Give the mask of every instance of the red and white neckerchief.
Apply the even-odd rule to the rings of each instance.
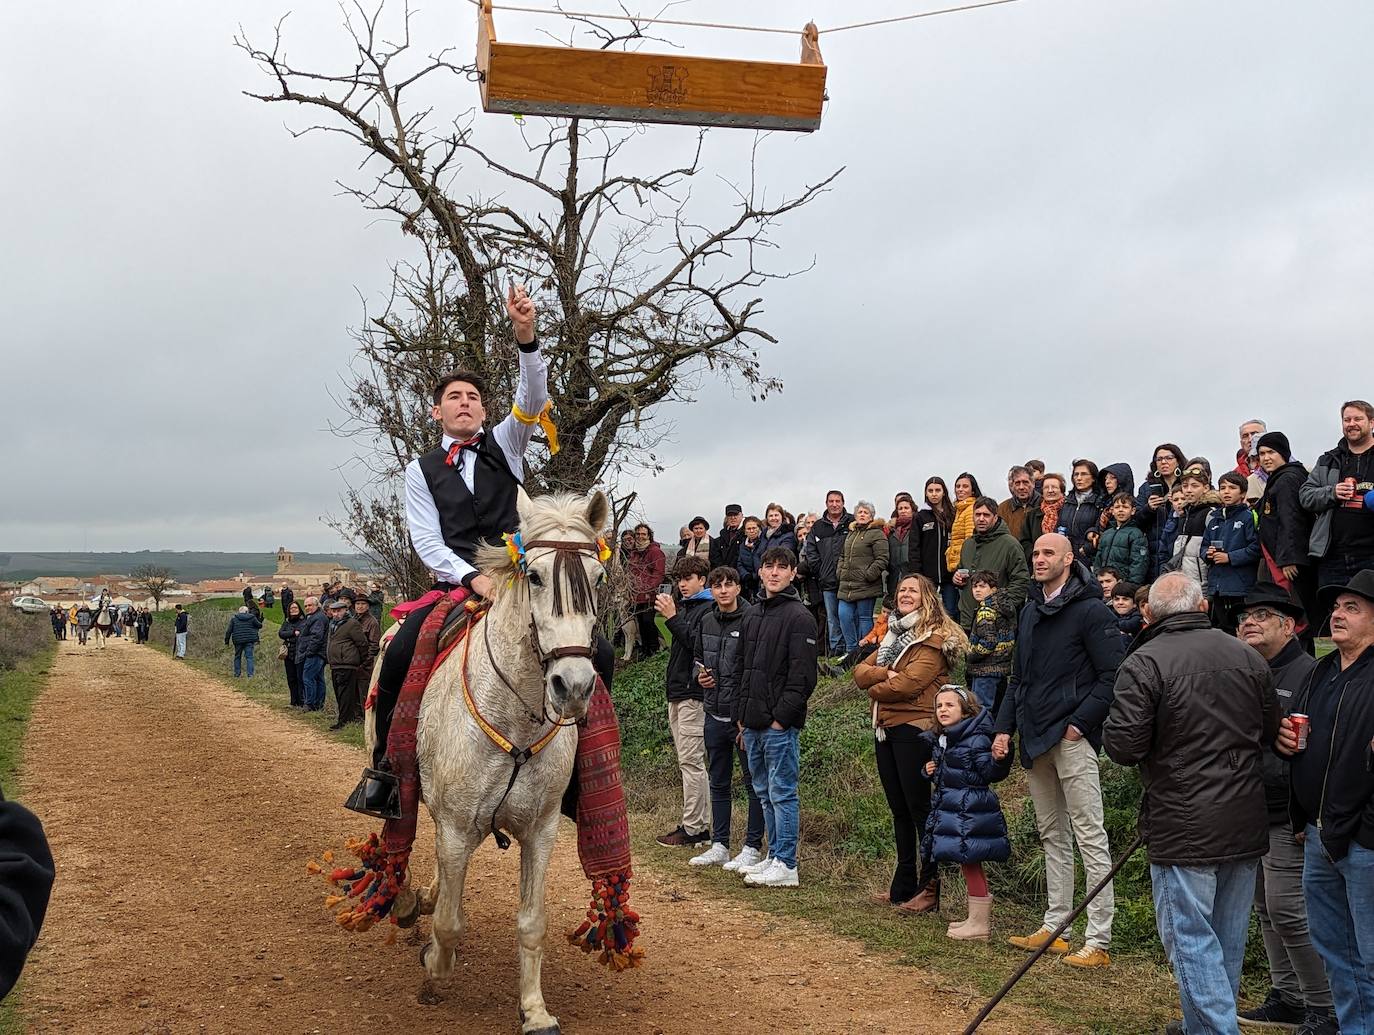
[[[463,449],[475,449],[482,438],[482,432],[462,442],[454,442],[450,447],[447,454],[445,462],[447,466],[453,466],[457,463],[457,459]]]

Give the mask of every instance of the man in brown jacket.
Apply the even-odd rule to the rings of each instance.
[[[373,648],[360,622],[349,614],[349,601],[341,596],[330,600],[327,609],[329,619],[326,654],[338,707],[338,717],[330,729],[335,731],[350,722],[363,720],[359,684],[369,668]]]
[[[362,678],[361,685],[366,686],[379,649],[381,630],[379,619],[373,614],[373,598],[369,593],[368,597],[358,596],[353,603],[353,617],[360,626],[369,643],[369,650],[360,670]]]

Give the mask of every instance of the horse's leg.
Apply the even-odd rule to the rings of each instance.
[[[422,949],[421,958],[430,979],[442,979],[448,977],[453,968],[456,949],[464,927],[464,917],[462,900],[466,871],[476,844],[463,833],[447,832],[441,823],[436,829],[437,869],[435,881],[438,885],[438,894],[434,907],[431,939]]]
[[[541,980],[543,941],[546,930],[546,875],[555,840],[559,814],[556,810],[529,839],[520,841],[520,902],[517,920],[520,963],[521,1032],[525,1035],[556,1035],[560,1031],[557,1019],[548,1013],[542,993]]]

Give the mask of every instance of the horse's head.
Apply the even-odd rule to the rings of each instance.
[[[598,539],[607,523],[610,504],[600,491],[588,497],[562,494],[531,498],[521,488],[518,499],[523,559],[513,551],[489,551],[482,554],[483,568],[503,588],[514,576],[514,582],[500,592],[518,592],[516,611],[522,599],[528,606],[531,644],[543,667],[545,706],[550,715],[568,720],[584,717],[597,677],[592,662],[599,590],[606,577]]]

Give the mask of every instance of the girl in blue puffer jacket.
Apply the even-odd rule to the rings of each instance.
[[[1005,861],[1010,855],[1008,831],[998,798],[990,785],[1006,778],[1010,770],[1011,756],[999,762],[992,757],[992,716],[966,688],[949,684],[941,688],[935,699],[936,729],[922,735],[932,743],[932,760],[926,764],[926,773],[934,782],[934,798],[925,830],[923,854],[934,861],[959,863],[967,885],[969,914],[966,920],[948,925],[947,936],[957,940],[985,940],[989,939],[991,899],[982,865],[985,861]]]

